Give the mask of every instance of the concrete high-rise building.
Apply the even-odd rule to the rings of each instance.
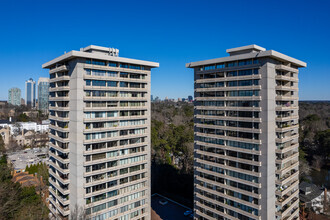
[[[36,83],[31,77],[29,80],[25,82],[25,99],[26,105],[31,107],[34,108],[36,107]]]
[[[88,219],[150,219],[151,192],[150,187],[150,124],[151,118],[150,105],[150,79],[151,69],[159,66],[158,63],[120,57],[118,56],[119,50],[91,45],[78,51],[71,51],[46,63],[41,67],[49,69],[50,77],[49,117],[51,121],[49,139],[50,137],[50,162],[49,177],[50,189],[50,210],[52,214],[64,219],[69,217],[78,210],[83,210]]]
[[[194,69],[195,87],[195,146],[194,201],[195,219],[260,219],[264,220],[275,219],[298,219],[299,215],[298,126],[298,68],[306,67],[306,63],[272,50],[267,50],[255,45],[251,45],[227,50],[230,56],[221,58],[189,63],[185,66]]]
[[[40,77],[38,81],[38,110],[40,110],[44,112],[48,112],[49,104],[49,78],[41,77]]]
[[[21,90],[18,88],[12,88],[8,90],[8,103],[13,105],[17,105],[17,106],[21,105]]]

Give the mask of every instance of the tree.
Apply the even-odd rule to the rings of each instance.
[[[3,140],[2,135],[0,135],[0,154],[2,155],[6,153],[6,151],[5,144]]]
[[[22,113],[18,116],[17,121],[22,122],[28,122],[29,121],[29,117],[24,113]]]

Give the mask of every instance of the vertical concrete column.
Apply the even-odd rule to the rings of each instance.
[[[147,86],[146,84],[147,92],[147,101],[146,106],[147,104],[147,110],[146,114],[147,118],[147,143],[147,170],[147,194],[146,192],[147,202],[146,212],[147,214],[146,219],[151,219],[151,71],[148,71],[146,78]]]
[[[261,218],[264,219],[270,220],[275,218],[275,169],[276,171],[275,158],[276,154],[275,153],[276,145],[275,141],[276,135],[275,129],[276,125],[275,119],[276,115],[275,109],[276,103],[275,99],[276,95],[275,90],[276,83],[275,78],[275,65],[268,62],[259,69],[261,76],[261,97],[262,99],[260,104],[262,109],[261,114],[261,126],[262,132],[260,136],[260,140],[262,141],[261,149],[261,160],[262,164],[261,169],[261,207]]]
[[[84,170],[84,157],[83,155],[84,147],[83,143],[84,139],[83,131],[84,129],[84,125],[83,121],[84,115],[83,111],[84,105],[83,96],[84,98],[84,78],[83,80],[84,70],[83,66],[85,61],[82,59],[76,59],[70,62],[69,65],[71,72],[70,86],[70,90],[69,94],[70,98],[69,106],[70,110],[69,115],[70,119],[69,126],[69,136],[70,144],[69,142],[70,155],[69,157],[70,161],[69,166],[70,172],[69,176],[70,182],[69,186],[70,192],[70,206],[69,206],[71,213],[76,208],[84,208],[85,204],[84,195],[85,195],[84,186],[85,179],[83,178]]]

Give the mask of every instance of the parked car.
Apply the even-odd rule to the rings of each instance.
[[[184,216],[188,216],[188,215],[192,214],[192,210],[188,210],[184,212]]]
[[[169,202],[166,200],[161,200],[158,202],[162,205],[165,205]]]

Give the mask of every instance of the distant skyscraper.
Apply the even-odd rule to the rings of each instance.
[[[49,206],[51,213],[61,219],[70,219],[76,217],[71,215],[77,207],[84,210],[89,219],[117,219],[126,220],[130,219],[149,220],[151,216],[151,197],[150,180],[151,153],[150,126],[151,122],[150,101],[150,87],[151,69],[159,66],[158,63],[120,57],[117,49],[95,46],[91,45],[78,51],[71,51],[44,64],[42,68],[48,68],[50,75],[50,96],[49,117],[50,121],[49,144],[50,149],[49,174]]]
[[[25,84],[25,97],[26,105],[31,107],[34,108],[36,107],[36,83],[31,77]]]
[[[49,100],[49,79],[50,78],[40,77],[38,81],[38,110],[40,110],[44,112],[48,112]]]
[[[152,94],[151,96],[151,102],[153,102],[154,101],[153,96]]]
[[[187,64],[187,68],[194,68],[195,88],[195,138],[194,189],[195,219],[231,219],[261,220],[299,219],[299,191],[298,110],[298,68],[306,67],[306,63],[272,50],[268,50],[255,45],[251,45],[227,50],[230,56],[216,59],[200,61]]]
[[[10,90],[9,88],[8,95],[8,103],[12,104],[13,105],[17,105],[17,106],[21,105],[21,90],[18,88],[11,88]]]
[[[188,96],[188,101],[191,102],[193,101],[193,97],[192,96]]]

